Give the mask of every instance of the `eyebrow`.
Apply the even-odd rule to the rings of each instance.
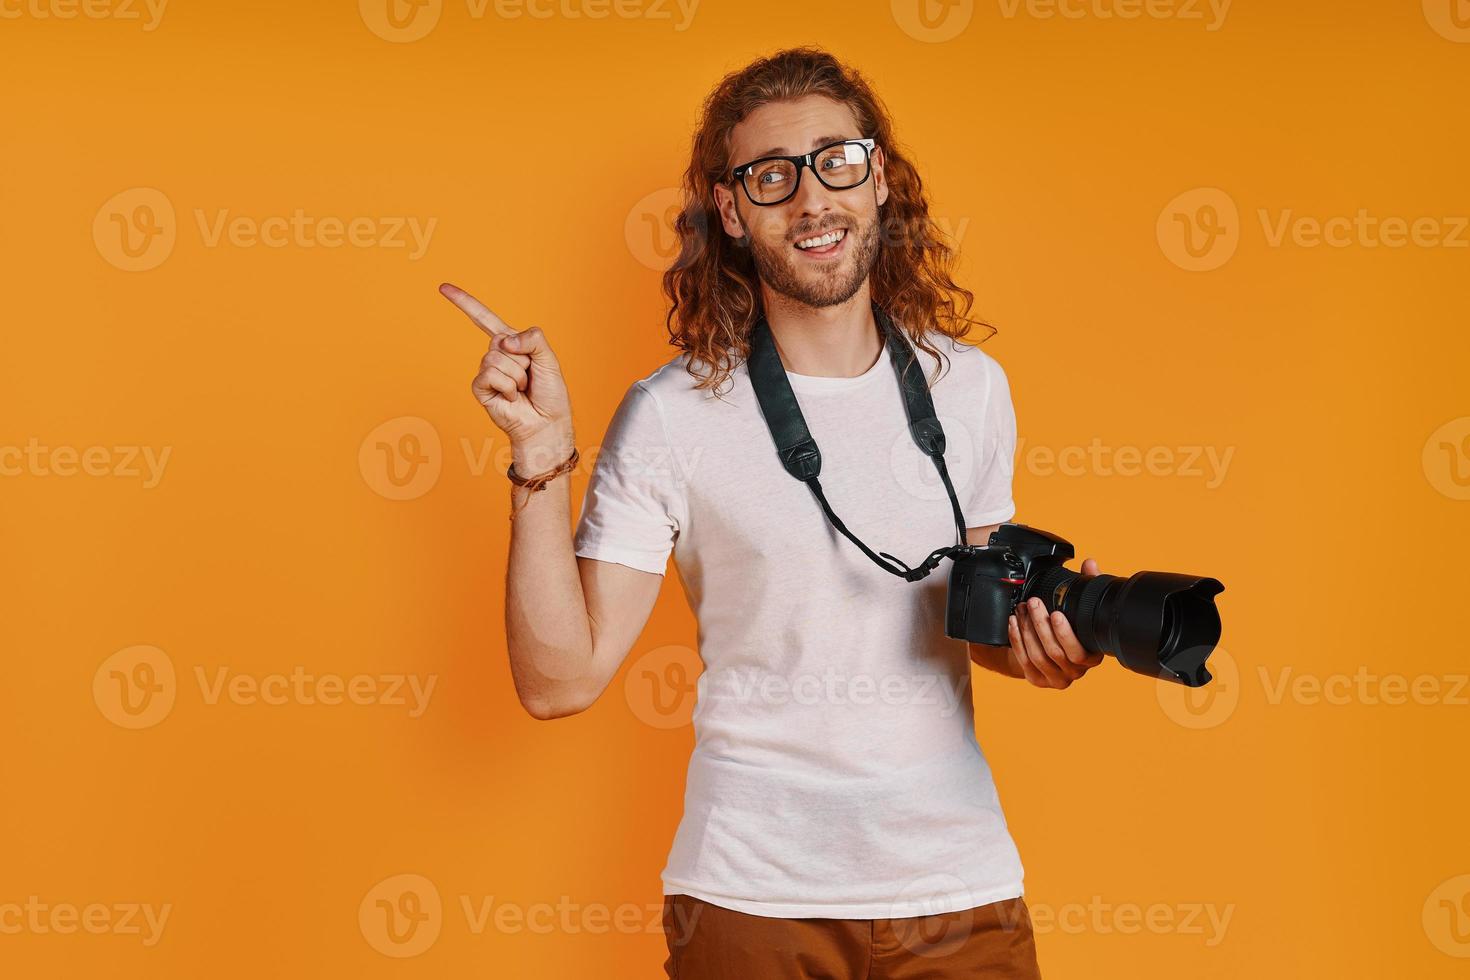
[[[859,138],[843,136],[829,135],[815,138],[812,142],[811,149],[841,141]],[[782,156],[793,155],[784,147],[775,147],[762,152],[752,159],[758,159],[771,156]]]

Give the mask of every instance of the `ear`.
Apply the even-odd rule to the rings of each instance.
[[[885,158],[882,146],[875,146],[872,155],[873,179],[875,187],[876,204],[880,206],[888,199],[889,193],[885,175]]]
[[[745,231],[737,211],[735,196],[731,189],[725,185],[717,183],[713,188],[716,207],[720,215],[722,225],[727,235],[735,240],[745,237]]]

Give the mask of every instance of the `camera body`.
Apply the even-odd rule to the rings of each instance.
[[[1076,556],[1071,543],[1049,532],[1006,522],[992,533],[987,545],[969,545],[954,551],[949,583],[945,633],[951,637],[993,646],[1008,646],[1008,619],[1018,604],[1029,598],[1028,581],[1041,572],[1043,563],[1050,567],[1059,567]]]
[[[1125,579],[1111,575],[1086,576],[1064,567],[1076,554],[1071,543],[1053,533],[1016,523],[1003,523],[992,533],[986,546],[967,545],[953,550],[946,611],[946,635],[989,646],[1009,647],[1008,620],[1019,603],[1037,596],[1049,611],[1062,610],[1084,650],[1115,656],[1129,670],[1188,686],[1201,686],[1211,679],[1205,663],[1220,637],[1220,617],[1212,598],[1225,588],[1217,579],[1164,572],[1141,571]]]

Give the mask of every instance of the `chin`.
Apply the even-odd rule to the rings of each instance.
[[[816,309],[839,305],[848,301],[859,291],[868,273],[859,268],[863,257],[872,255],[872,248],[851,249],[834,263],[820,265],[784,254],[787,244],[758,245],[754,250],[757,277],[771,290],[795,302]],[[850,231],[849,241],[855,236]],[[859,240],[869,237],[864,234]]]
[[[819,294],[803,293],[794,295],[788,294],[788,298],[814,309],[821,309],[840,305],[850,300],[858,290],[854,289],[849,292],[839,293],[827,293]]]

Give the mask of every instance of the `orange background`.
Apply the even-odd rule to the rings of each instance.
[[[1462,977],[1470,950],[1466,800],[1465,608],[1470,410],[1465,231],[1470,12],[1433,1],[1234,3],[1223,21],[1156,16],[1043,17],[1002,2],[933,7],[925,29],[912,2],[851,6],[703,0],[683,31],[678,17],[502,17],[447,0],[423,38],[396,41],[374,2],[171,3],[154,30],[121,17],[41,17],[51,0],[7,0],[0,36],[4,357],[0,357],[0,447],[109,447],[109,475],[60,475],[32,461],[0,478],[6,666],[0,903],[171,907],[158,943],[124,932],[0,931],[0,971],[9,976],[661,976],[663,937],[647,925],[680,806],[691,732],[640,705],[640,662],[694,644],[694,626],[675,578],[608,694],[584,716],[540,724],[518,708],[502,642],[507,447],[468,393],[483,338],[434,292],[442,279],[469,287],[515,326],[547,329],[569,377],[585,456],[630,382],[667,359],[655,227],[684,166],[698,103],[721,74],[781,45],[818,41],[870,73],[963,255],[961,276],[1000,333],[985,346],[1008,370],[1019,420],[1018,519],[1065,535],[1112,573],[1152,568],[1216,575],[1226,584],[1221,682],[1194,701],[1108,664],[1064,694],[977,674],[977,724],[1025,863],[1047,977]],[[437,220],[425,255],[390,247],[211,244],[199,221],[293,215]],[[225,676],[409,674],[437,683],[421,717],[389,704],[253,703],[200,688]],[[380,954],[370,937],[374,887],[401,874],[423,875],[441,896],[437,938],[413,959]],[[1219,481],[1191,473],[1179,451],[1169,473],[1055,472],[1033,454],[1096,441],[1105,447],[1206,447],[1233,456]],[[1272,243],[1281,216],[1327,218],[1431,218],[1457,246]],[[134,678],[140,644],[173,666],[172,707],[149,728],[119,725],[112,668]],[[1342,705],[1279,691],[1281,680],[1362,673],[1437,679],[1435,703],[1392,704],[1356,683]],[[116,216],[173,234],[173,250],[150,269],[127,272]],[[467,920],[471,909],[570,907],[549,930]],[[416,451],[424,485],[394,488],[384,456],[431,432]],[[1199,272],[1172,233],[1192,222],[1223,235]],[[171,453],[157,485],[127,474],[126,446]],[[1168,908],[1177,926],[1130,929],[1127,905]],[[1182,921],[1194,905],[1231,917],[1216,936]],[[159,191],[175,215],[139,212],[135,187]],[[597,911],[640,908],[635,926],[598,928]]]

